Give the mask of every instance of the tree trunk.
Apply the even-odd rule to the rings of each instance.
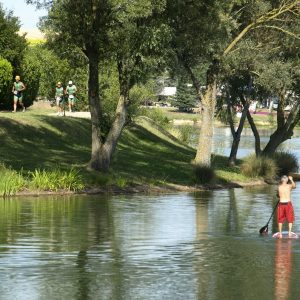
[[[109,171],[112,156],[115,150],[122,131],[126,122],[127,113],[128,91],[127,76],[120,73],[124,71],[119,67],[120,91],[120,96],[116,111],[115,118],[106,137],[104,138],[101,131],[101,119],[102,114],[99,95],[99,71],[98,67],[99,61],[99,56],[92,51],[91,52],[93,53],[89,55],[89,79],[88,84],[89,92],[88,96],[91,115],[92,133],[92,148],[91,159],[88,165],[88,169],[98,171],[105,172]]]
[[[194,162],[197,165],[201,165],[210,167],[211,165],[212,144],[213,134],[214,121],[214,117],[216,102],[217,83],[218,67],[218,63],[216,60],[212,65],[208,71],[207,76],[207,88],[205,94],[203,98],[203,103],[202,122],[201,129],[199,137],[199,142],[196,155]]]
[[[96,160],[98,168],[97,170],[104,172],[108,172],[110,167],[112,157],[115,150],[123,129],[126,123],[127,115],[127,109],[129,98],[128,99],[129,91],[129,76],[124,69],[121,61],[119,61],[118,64],[119,79],[120,89],[120,94],[118,104],[116,109],[115,116],[114,120],[106,137],[104,143],[100,143],[100,147],[97,148],[96,155],[97,155]]]
[[[102,147],[100,152],[101,158],[101,167],[102,171],[107,172],[108,172],[113,154],[115,150],[123,129],[126,123],[127,115],[127,106],[128,98],[125,93],[125,95],[120,95],[117,108],[116,111],[116,115],[107,137],[105,143]]]
[[[250,125],[250,126],[255,138],[255,150],[256,156],[259,156],[261,153],[261,147],[260,140],[260,136],[254,121],[248,108],[247,113],[247,119]],[[241,94],[241,99],[242,103],[244,106],[247,105],[246,99]]]
[[[92,137],[92,145],[91,158],[88,164],[88,169],[99,171],[102,171],[101,151],[103,144],[101,132],[101,110],[99,94],[99,54],[92,49],[86,53],[89,59],[89,71],[88,90],[88,94],[89,106],[91,115]]]
[[[249,104],[247,104],[244,107],[240,121],[237,130],[234,132],[232,145],[228,163],[230,166],[234,166],[236,165],[237,153],[239,145],[241,135],[244,125],[246,119],[247,113],[249,110]]]
[[[276,131],[270,136],[270,139],[268,143],[264,149],[262,153],[263,155],[270,156],[274,154],[280,144],[289,139],[293,136],[293,131],[295,127],[299,121],[300,116],[299,113],[300,104],[297,103],[293,108],[283,126],[278,127]]]

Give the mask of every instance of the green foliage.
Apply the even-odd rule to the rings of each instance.
[[[63,85],[65,88],[69,80],[72,80],[78,89],[77,96],[76,108],[82,110],[87,110],[87,92],[86,88],[87,74],[86,67],[73,67],[67,59],[60,58],[54,51],[50,50],[43,44],[38,44],[29,47],[25,54],[23,65],[22,65],[24,77],[24,82],[26,83],[27,89],[25,93],[25,103],[35,99],[37,95],[42,98],[53,99],[54,97],[56,84],[59,80]]]
[[[15,73],[20,72],[20,65],[23,58],[24,52],[26,50],[27,46],[26,40],[24,36],[21,36],[17,33],[20,29],[20,25],[19,21],[17,17],[13,16],[12,12],[5,12],[0,3],[0,50],[1,56],[9,61],[13,67]]]
[[[31,176],[30,180],[29,187],[34,190],[53,191],[63,190],[74,191],[80,190],[84,187],[82,178],[73,168],[68,171],[63,171],[58,168],[50,171],[36,169],[34,172],[30,172],[30,176]]]
[[[264,156],[260,156],[256,157],[256,156],[257,155],[253,154],[245,158],[241,166],[241,171],[243,175],[254,178],[260,178],[262,177],[266,179],[274,179],[278,171],[276,162],[271,158],[266,157]]]
[[[7,168],[4,164],[0,164],[0,179],[1,177],[0,184],[0,196],[4,197],[13,195],[20,191],[21,190],[26,186],[26,181],[23,177],[22,174],[10,168]]]
[[[18,31],[20,30],[20,26],[18,18],[13,16],[12,12],[5,12],[0,3],[0,56],[0,104],[6,107],[11,107],[12,103],[13,96],[11,92],[13,75],[20,74],[21,69],[21,65],[27,46],[26,40],[24,36],[19,36]]]
[[[277,151],[279,152],[275,152],[275,153],[272,158],[273,158],[277,166],[278,170],[278,175],[280,175],[280,176],[289,174],[291,172],[298,172],[299,167],[299,163],[297,158],[295,154],[289,152],[283,151]]]
[[[25,54],[24,60],[22,62],[22,75],[23,75],[21,79],[24,84],[25,84],[26,88],[24,92],[23,101],[26,107],[30,106],[35,100],[38,94],[39,87],[41,74],[42,65],[41,65],[39,60],[36,57],[32,55],[31,50],[30,48]]]
[[[217,119],[224,124],[228,125],[229,123],[229,117],[227,108],[223,106],[221,106],[218,110],[216,116]],[[232,120],[235,122],[236,120],[235,113],[231,110],[230,112],[232,116]]]
[[[11,95],[10,90],[11,92],[11,88],[10,83],[13,76],[13,69],[10,63],[10,62],[5,59],[0,57],[0,103],[3,103],[6,96],[7,98],[9,94],[10,95]]]
[[[157,108],[143,108],[145,109],[140,109],[139,114],[143,116],[149,117],[151,119],[156,123],[161,126],[164,127],[168,125],[170,121],[168,117],[163,113],[161,109]]]
[[[208,166],[204,165],[200,165],[196,164],[197,165],[193,165],[193,170],[195,182],[198,184],[207,184],[212,182],[215,177],[215,173],[214,169]]]
[[[191,137],[195,131],[193,127],[188,125],[181,125],[183,126],[178,126],[177,128],[179,131],[179,140],[183,142],[184,143],[189,144],[190,140],[191,142]]]
[[[174,106],[179,108],[180,111],[188,112],[192,111],[192,108],[195,107],[196,103],[196,97],[195,92],[193,87],[188,85],[185,81],[181,80],[180,80],[178,85],[177,87],[176,98],[173,104]]]
[[[126,187],[128,183],[126,178],[121,177],[117,177],[115,180],[117,187],[122,188]]]

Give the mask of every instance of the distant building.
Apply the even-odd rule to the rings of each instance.
[[[159,91],[158,98],[158,106],[171,106],[171,103],[173,99],[176,95],[177,89],[176,87],[163,87],[163,88],[160,93]]]

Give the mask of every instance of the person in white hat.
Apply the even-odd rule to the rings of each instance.
[[[69,80],[68,85],[66,88],[66,93],[68,96],[68,102],[69,108],[69,112],[72,112],[72,110],[75,104],[75,99],[76,101],[75,95],[77,91],[77,87],[76,87],[71,80],[70,82]]]

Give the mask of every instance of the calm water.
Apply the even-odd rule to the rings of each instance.
[[[237,189],[207,192],[196,194],[181,194],[157,196],[115,196],[111,197],[95,196],[91,197],[83,196],[64,198],[31,198],[7,200],[0,200],[0,299],[194,299],[299,299],[300,291],[299,279],[300,273],[300,240],[275,240],[270,237],[260,237],[257,232],[267,221],[276,200],[272,186],[263,188]],[[297,218],[294,230],[300,232],[300,186],[294,193],[294,201]]]

